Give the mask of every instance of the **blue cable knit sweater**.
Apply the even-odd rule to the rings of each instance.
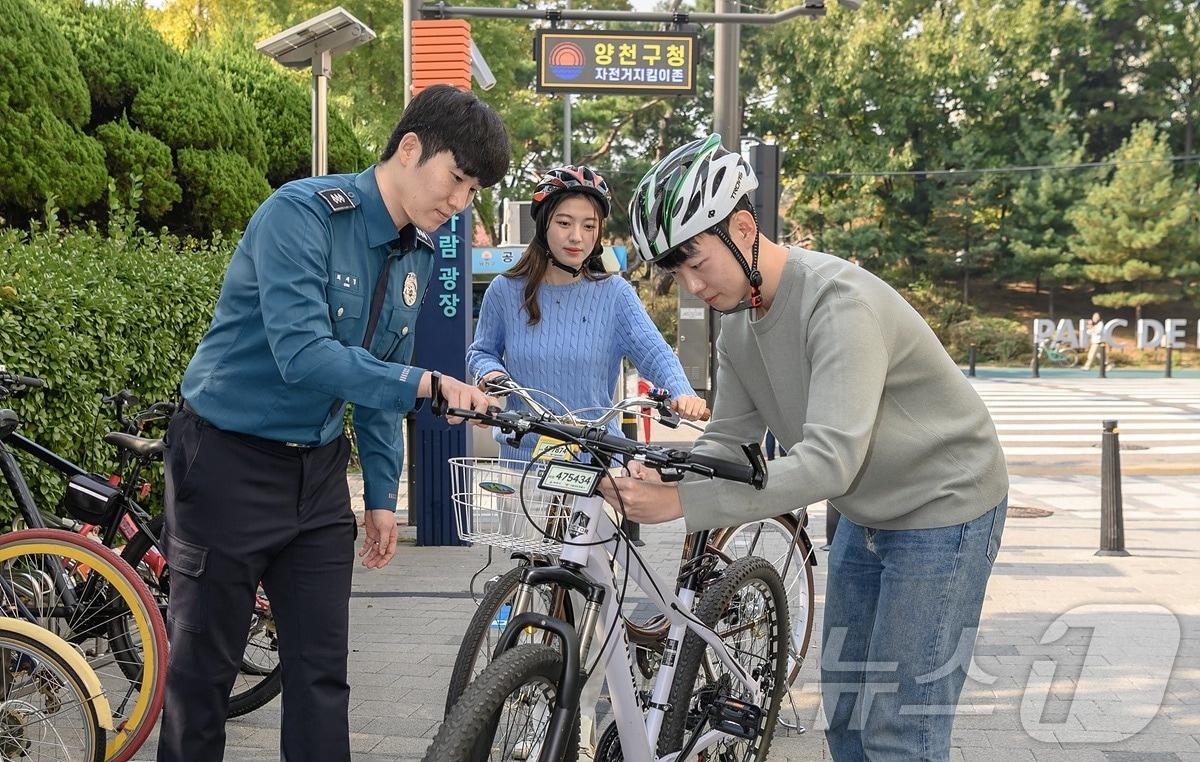
[[[694,395],[679,362],[647,314],[631,284],[616,276],[594,281],[581,278],[567,285],[542,284],[537,293],[542,319],[532,327],[522,306],[525,277],[499,276],[489,286],[484,295],[475,337],[466,357],[468,372],[476,379],[494,370],[503,370],[519,384],[548,392],[573,411],[611,406],[623,356],[631,360],[642,377],[671,391],[673,396]],[[499,437],[502,458],[529,459],[536,440],[531,436],[525,439],[520,450],[512,449]],[[560,412],[557,403],[534,396],[550,410]],[[580,413],[582,417],[597,418],[604,412],[599,410]],[[610,424],[610,429],[619,434],[619,418]],[[509,406],[517,405],[517,400],[510,399]]]

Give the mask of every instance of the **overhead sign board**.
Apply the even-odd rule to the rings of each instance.
[[[534,37],[534,53],[537,71],[536,88],[544,92],[590,93],[675,94],[693,94],[696,88],[697,36],[685,33],[668,32],[539,30]]]

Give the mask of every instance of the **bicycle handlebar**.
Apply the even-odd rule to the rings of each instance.
[[[436,416],[454,417],[481,423],[521,437],[530,433],[569,443],[583,442],[604,453],[637,460],[656,470],[676,471],[671,475],[676,481],[685,471],[712,478],[718,478],[751,485],[760,490],[766,486],[766,460],[759,443],[746,443],[741,446],[749,462],[741,463],[693,453],[687,450],[640,443],[608,433],[604,428],[592,425],[576,425],[561,423],[517,411],[503,411],[493,406],[484,412],[450,408],[436,385],[432,390],[431,410]]]
[[[46,383],[38,378],[9,372],[0,365],[0,398],[19,395],[28,389],[36,389],[46,388]]]

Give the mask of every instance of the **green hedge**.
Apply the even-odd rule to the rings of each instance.
[[[977,349],[977,361],[1006,363],[1031,354],[1032,340],[1025,326],[1014,320],[996,317],[981,317],[959,322],[951,326],[948,332],[946,347],[951,356],[960,363],[967,362],[969,346],[974,343]]]
[[[102,147],[82,131],[91,114],[87,88],[76,59],[57,26],[24,0],[0,0],[0,195],[0,215],[39,211],[52,197],[65,211],[83,208],[99,199],[107,183]]]
[[[172,155],[169,147],[149,134],[134,128],[124,119],[100,125],[95,134],[104,146],[109,174],[116,182],[121,203],[128,209],[133,176],[139,176],[141,184],[141,199],[138,211],[147,222],[158,222],[182,197],[182,191],[174,176]]]
[[[224,269],[232,252],[233,239],[218,237],[208,242],[142,234],[127,238],[109,238],[92,231],[21,231],[0,228],[0,360],[9,370],[42,377],[51,388],[3,403],[16,409],[24,421],[21,432],[63,455],[102,471],[111,465],[112,450],[94,429],[101,394],[127,387],[148,400],[172,398],[188,361],[210,322]],[[55,506],[62,492],[62,480],[23,456],[22,466],[44,511]],[[14,509],[6,490],[0,490],[0,512],[7,516]],[[101,428],[110,420],[101,415]]]
[[[240,231],[256,209],[271,194],[271,188],[261,174],[255,172],[241,155],[229,152],[185,149],[178,152],[177,173],[185,192],[185,203],[180,212],[186,217],[176,226],[200,235],[209,235],[219,231]]]

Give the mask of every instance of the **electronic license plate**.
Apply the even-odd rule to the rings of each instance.
[[[548,464],[539,481],[539,487],[544,490],[583,497],[593,496],[604,472],[602,468],[591,464],[554,460]]]

